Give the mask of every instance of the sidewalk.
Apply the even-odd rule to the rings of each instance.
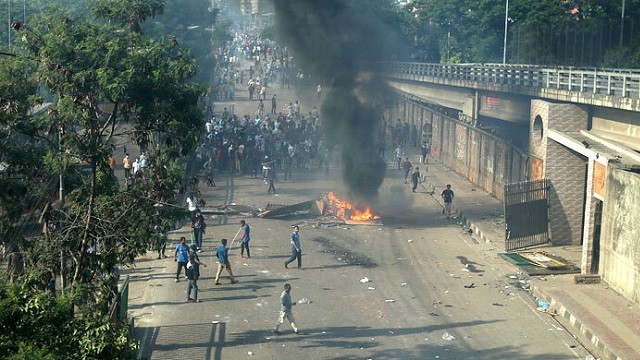
[[[537,276],[528,278],[534,308],[536,299],[548,302],[552,313],[556,313],[556,320],[589,349],[603,359],[640,359],[640,313],[637,305],[630,303],[603,283],[599,284],[574,284],[573,275],[557,275]],[[454,206],[459,212],[454,220],[469,231],[470,235],[484,243],[491,243],[496,265],[506,275],[520,272],[516,266],[494,255],[504,251],[504,223],[502,202],[493,197],[461,176],[437,163],[429,163],[424,184],[428,192],[434,191],[432,196],[442,204],[441,193],[447,184],[451,184],[455,193]],[[577,265],[580,265],[581,251],[580,247],[554,247],[548,246],[535,249],[557,255]],[[417,163],[418,155],[412,157]],[[523,274],[518,274],[518,278],[523,278]]]

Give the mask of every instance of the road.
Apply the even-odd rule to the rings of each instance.
[[[136,333],[142,342],[141,356],[153,359],[236,359],[244,358],[321,359],[584,359],[588,353],[548,315],[537,312],[529,295],[519,287],[520,283],[502,272],[496,249],[490,244],[477,242],[454,221],[446,219],[434,198],[425,192],[413,194],[396,170],[388,170],[379,201],[373,208],[383,216],[384,226],[339,226],[319,225],[313,217],[283,220],[238,217],[210,218],[201,259],[212,266],[203,269],[203,278],[199,281],[202,303],[185,303],[186,282],[174,283],[175,265],[172,258],[156,260],[152,253],[129,272],[131,278],[130,313],[135,319]],[[216,199],[263,208],[268,202],[287,204],[310,199],[323,192],[340,189],[333,168],[331,174],[317,173],[302,175],[290,182],[277,182],[278,196],[266,196],[266,186],[261,180],[244,177],[230,178],[207,190],[208,203],[214,204]],[[233,285],[225,277],[220,286],[214,285],[215,267],[212,255],[222,236],[231,240],[239,228],[239,219],[246,219],[252,228],[252,259],[240,259],[237,240],[231,252],[233,269],[240,283]],[[286,323],[280,336],[271,333],[277,317],[282,286],[291,282],[293,300],[308,299],[311,303],[297,305],[293,310],[304,335],[295,335]],[[299,224],[303,250],[303,270],[285,269],[282,262],[289,256],[289,239],[293,224]],[[174,241],[188,232],[184,227],[169,235]]]
[[[141,341],[140,357],[152,359],[300,359],[586,359],[587,351],[550,316],[536,311],[534,302],[519,280],[496,254],[499,250],[494,245],[476,240],[454,221],[443,217],[439,203],[423,189],[413,194],[390,160],[379,198],[372,208],[382,216],[383,226],[363,226],[320,224],[313,216],[276,220],[237,216],[208,217],[201,259],[210,266],[201,270],[199,303],[185,302],[186,281],[174,283],[175,265],[171,249],[167,259],[155,259],[154,253],[138,260],[136,268],[123,271],[131,280],[129,307],[136,326],[135,334]],[[291,204],[312,199],[328,191],[343,193],[336,166],[328,172],[294,173],[293,181],[276,181],[277,195],[266,195],[267,186],[259,179],[241,176],[227,176],[216,179],[217,187],[202,187],[208,208],[233,203],[264,209],[268,203]],[[251,260],[239,257],[238,240],[231,251],[231,262],[239,283],[232,285],[226,277],[216,286],[213,253],[221,238],[233,239],[242,218],[252,227]],[[292,284],[292,298],[310,300],[293,308],[303,335],[295,335],[286,322],[281,328],[283,335],[275,335],[272,331],[278,315],[280,294],[285,283]],[[305,114],[316,104],[315,87],[283,89],[276,85],[269,91],[278,95],[279,107],[299,99]],[[303,251],[303,270],[284,268],[283,263],[290,255],[289,238],[294,224],[299,225]],[[256,102],[247,100],[246,90],[239,89],[237,101],[216,104],[217,108],[229,107],[240,116],[255,113]],[[170,248],[174,249],[180,236],[188,236],[188,226],[170,233]]]

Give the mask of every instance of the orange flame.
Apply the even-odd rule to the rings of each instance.
[[[328,200],[336,209],[336,213],[335,215],[346,220],[347,218],[346,214],[349,213],[348,220],[357,221],[368,221],[381,219],[379,215],[374,214],[372,210],[368,206],[363,210],[358,208],[353,204],[346,200],[339,199],[333,192],[328,192],[326,196]]]

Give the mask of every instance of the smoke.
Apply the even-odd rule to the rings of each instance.
[[[341,149],[342,176],[351,197],[372,201],[377,195],[384,178],[386,166],[384,159],[377,155],[375,144],[377,127],[382,118],[385,103],[392,99],[391,92],[385,82],[374,75],[375,62],[399,53],[398,38],[395,29],[388,25],[393,4],[384,0],[275,0],[276,26],[288,44],[293,48],[297,63],[314,76],[321,79],[330,86],[322,88],[328,90],[321,106],[324,132],[329,143],[337,144]]]

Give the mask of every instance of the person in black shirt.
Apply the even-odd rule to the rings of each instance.
[[[444,207],[442,212],[447,214],[447,218],[451,215],[451,211],[452,203],[454,197],[454,193],[451,189],[451,185],[447,183],[445,191],[444,189],[441,195],[444,201]]]

